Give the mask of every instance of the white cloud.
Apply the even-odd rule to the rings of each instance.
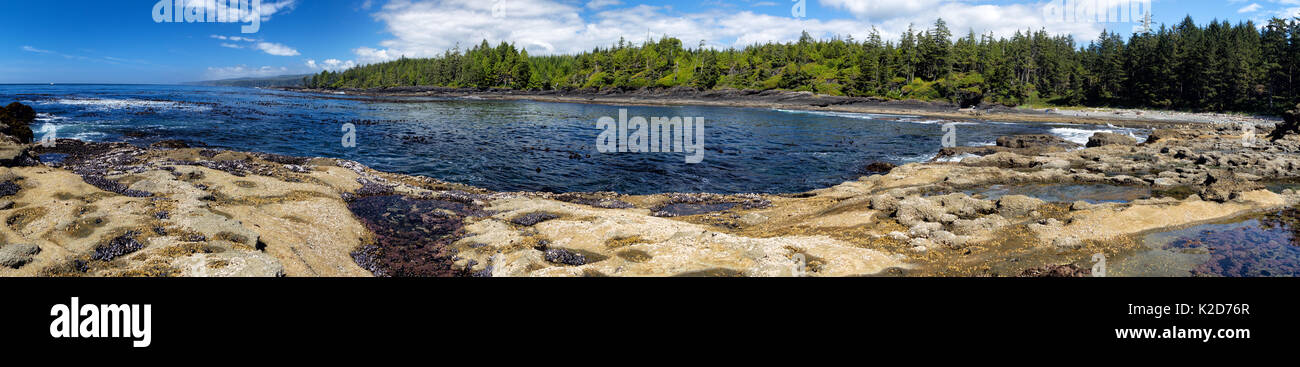
[[[276,43],[266,42],[257,42],[256,48],[268,54],[276,56],[298,56],[300,52],[288,46]]]
[[[349,69],[358,65],[353,60],[343,61],[336,59],[328,59],[319,63],[314,60],[310,59],[305,62],[307,67],[313,70],[321,70],[336,71],[334,72]]]
[[[254,15],[260,16],[262,22],[271,20],[272,16],[278,13],[286,13],[296,8],[296,0],[263,0],[262,5],[259,9],[255,9],[254,13],[242,18],[241,21],[251,20]],[[236,14],[237,9],[229,7],[229,3],[222,1],[205,1],[200,4],[204,7],[205,14],[215,12],[229,14]]]
[[[586,7],[590,9],[599,9],[623,4],[621,0],[592,0],[587,2]]]
[[[1252,13],[1258,11],[1263,7],[1257,3],[1253,3],[1241,8],[1237,11],[1239,14],[1246,13]]]
[[[256,77],[264,77],[279,76],[288,73],[287,67],[274,67],[270,66],[254,67],[250,67],[243,65],[238,66],[222,67],[208,67],[204,77],[210,80]]]
[[[30,46],[25,45],[20,48],[24,51],[36,53],[50,54],[55,52],[52,51],[40,49]]]
[[[1130,22],[1105,23],[1093,21],[1074,21],[1073,15],[1083,19],[1086,15],[1070,11],[1071,21],[1063,21],[1055,17],[1048,19],[1054,2],[1035,2],[1000,4],[982,4],[957,0],[918,0],[896,1],[854,0],[820,0],[820,4],[835,9],[845,10],[859,19],[876,25],[890,38],[906,30],[908,25],[915,25],[918,30],[930,27],[938,17],[944,19],[955,36],[965,35],[969,29],[981,34],[992,32],[995,36],[1007,37],[1019,31],[1046,29],[1049,33],[1073,35],[1075,39],[1084,42],[1094,40],[1105,28],[1122,33],[1129,32],[1139,18],[1134,13]],[[1129,0],[1094,0],[1100,8],[1114,8]]]
[[[216,34],[209,36],[215,39],[227,41],[246,42],[252,42],[256,41],[255,39],[237,36],[231,36],[215,35]]]
[[[236,49],[240,49],[245,48],[242,46],[237,44],[225,43],[221,43],[220,46],[223,47]]]
[[[960,0],[918,0],[896,1],[860,0],[820,0],[807,2],[809,7],[819,6],[847,14],[850,18],[830,19],[794,18],[784,14],[778,16],[752,12],[719,9],[692,13],[681,12],[669,6],[640,5],[616,7],[617,0],[590,0],[576,5],[564,0],[509,0],[504,16],[493,17],[493,1],[475,0],[392,0],[372,15],[384,24],[391,37],[375,45],[353,49],[357,62],[364,64],[391,60],[401,57],[432,57],[458,46],[463,50],[485,39],[493,44],[503,41],[512,42],[534,54],[577,53],[616,43],[621,37],[633,43],[666,35],[680,38],[687,47],[695,47],[702,41],[709,47],[740,47],[757,43],[795,41],[804,29],[819,37],[845,34],[862,40],[875,25],[886,39],[895,39],[912,24],[920,31],[930,26],[941,16],[956,36],[966,35],[967,30],[1004,36],[1020,31],[1044,29],[1054,33],[1069,33],[1082,42],[1093,40],[1107,27],[1120,32],[1128,32],[1133,24],[1082,22],[1049,22],[1044,14],[1045,2],[993,4]],[[1097,0],[1111,2],[1123,0]]]

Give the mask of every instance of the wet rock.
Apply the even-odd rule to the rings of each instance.
[[[7,267],[17,269],[29,263],[33,260],[33,256],[39,254],[41,250],[38,246],[30,244],[10,244],[0,247],[0,267]]]
[[[473,214],[481,214],[481,209],[472,204],[441,200],[414,199],[398,195],[360,197],[348,203],[348,207],[376,237],[376,243],[362,247],[352,254],[357,263],[377,276],[410,277],[440,277],[467,276],[468,272],[454,266],[456,253],[451,244],[463,237],[464,217]]]
[[[771,202],[757,195],[751,194],[725,195],[711,194],[670,194],[668,199],[652,210],[652,215],[659,217],[671,217],[688,216],[729,210],[735,207],[740,207],[744,209],[752,209],[765,208],[771,205]]]
[[[1235,198],[1235,195],[1244,192],[1262,189],[1264,186],[1256,182],[1249,181],[1242,178],[1237,174],[1232,171],[1224,170],[1213,170],[1208,172],[1198,189],[1201,200],[1220,202],[1226,202]]]
[[[21,186],[16,183],[16,182],[12,180],[0,183],[0,198],[16,195],[21,189]]]
[[[140,233],[131,231],[110,240],[109,242],[96,247],[91,257],[93,260],[110,261],[118,257],[138,251],[144,247],[143,243],[139,242],[136,238]]]
[[[1022,195],[1009,195],[1001,198],[997,203],[997,207],[998,213],[1005,217],[1024,217],[1035,211],[1045,203],[1043,200],[1038,199]]]
[[[533,213],[528,213],[511,219],[511,223],[521,226],[529,227],[545,221],[561,218],[560,216],[552,213],[542,212],[535,212]]]
[[[687,216],[703,214],[728,210],[736,206],[736,203],[717,203],[705,204],[683,203],[674,203],[665,205],[654,211],[653,215],[660,217],[672,217]]]
[[[160,141],[150,144],[150,147],[156,149],[180,149],[189,148],[190,146],[186,141],[173,139],[171,140],[164,140]]]
[[[883,162],[874,162],[867,165],[860,169],[860,173],[869,174],[887,174],[895,168],[897,168],[897,165],[891,163]]]
[[[18,138],[6,135],[0,135],[0,167],[22,167],[39,165],[40,161],[39,156],[32,151],[30,145],[25,143],[21,143]]]
[[[1054,135],[1042,134],[1028,134],[1026,135],[1016,135],[999,137],[996,142],[997,146],[1016,149],[1025,149],[1055,147],[1076,147],[1079,145]]]
[[[36,119],[37,115],[35,111],[29,106],[16,102],[14,102],[0,109],[0,134],[2,134],[14,137],[18,143],[23,144],[32,143],[35,136],[29,125]]]
[[[565,193],[561,194],[555,194],[551,197],[556,200],[599,208],[610,209],[625,209],[635,207],[631,204],[617,199],[617,194],[612,193],[596,194],[572,193]]]
[[[1019,276],[1023,277],[1087,277],[1091,275],[1091,270],[1080,267],[1072,264],[1066,265],[1048,265],[1027,269]]]
[[[359,197],[378,196],[383,196],[392,195],[394,192],[394,186],[378,182],[379,181],[368,179],[364,177],[358,179],[358,183],[363,184],[360,189],[356,190],[355,195]]]
[[[153,195],[147,192],[129,189],[127,186],[102,176],[94,175],[83,175],[83,181],[102,190],[115,193],[126,196],[133,197],[149,197]]]
[[[1126,135],[1106,132],[1096,132],[1089,140],[1086,146],[1089,147],[1098,147],[1110,145],[1124,145],[1129,146],[1136,145],[1137,143],[1136,139]]]
[[[1282,115],[1284,121],[1276,126],[1268,137],[1272,142],[1277,142],[1292,134],[1300,134],[1300,104],[1297,104],[1294,109],[1285,112]]]
[[[579,266],[584,265],[588,262],[584,255],[571,251],[563,249],[547,249],[545,252],[545,260],[552,263],[574,266]]]

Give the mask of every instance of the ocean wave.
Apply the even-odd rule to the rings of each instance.
[[[205,106],[198,106],[172,101],[163,101],[132,99],[79,98],[61,98],[40,102],[40,104],[47,105],[58,105],[75,106],[97,111],[121,110],[126,109],[160,109],[177,110],[200,111],[208,111],[212,108]]]
[[[49,123],[60,121],[68,120],[68,118],[63,116],[57,116],[52,114],[46,113],[37,113],[36,121],[40,122]]]
[[[937,153],[928,153],[919,155],[911,156],[899,156],[891,155],[885,158],[889,161],[893,161],[900,162],[904,164],[926,162],[930,161],[937,157]]]
[[[939,162],[960,162],[967,158],[971,158],[978,157],[978,155],[967,153],[958,155],[954,156],[951,156],[940,158],[935,161]]]
[[[1086,145],[1091,137],[1095,134],[1100,132],[1120,134],[1130,136],[1140,143],[1145,141],[1149,135],[1142,130],[1115,127],[1110,125],[1111,129],[1087,129],[1071,127],[1065,127],[1051,128],[1048,132],[1066,140],[1083,145]]]
[[[929,119],[909,118],[905,118],[898,121],[904,122],[922,124],[936,124],[945,125],[949,124],[960,125],[975,125],[976,123],[971,122],[959,121],[955,121],[939,119]]]
[[[921,116],[907,115],[879,114],[822,111],[793,110],[785,109],[774,109],[774,111],[795,114],[807,114],[823,116],[848,118],[877,120],[882,119],[894,119],[917,118]]]

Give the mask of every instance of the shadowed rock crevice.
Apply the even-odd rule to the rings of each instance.
[[[469,272],[455,266],[456,251],[450,245],[464,236],[464,221],[468,215],[480,212],[481,208],[465,203],[433,199],[415,199],[399,195],[359,197],[348,203],[348,207],[374,235],[374,241],[352,253],[357,263],[377,276],[406,277],[446,277],[469,276]]]

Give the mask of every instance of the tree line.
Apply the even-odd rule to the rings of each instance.
[[[408,58],[362,66],[339,72],[324,71],[305,80],[307,86],[319,88],[371,88],[405,86],[429,86],[531,90],[624,90],[683,87],[705,90],[717,88],[808,91],[829,95],[951,101],[965,106],[992,103],[1014,106],[1095,106],[1277,113],[1300,103],[1300,19],[1273,19],[1262,28],[1249,21],[1235,24],[1217,20],[1201,26],[1188,17],[1178,24],[1134,33],[1126,40],[1117,33],[1103,32],[1097,40],[1081,46],[1069,35],[1051,35],[1044,30],[1017,32],[1009,38],[971,32],[956,39],[941,18],[927,29],[909,29],[896,41],[885,41],[874,27],[864,41],[845,36],[818,40],[805,32],[797,42],[760,44],[722,50],[705,47],[685,47],[680,39],[668,37],[636,44],[620,39],[617,44],[574,55],[533,56],[505,41],[493,47],[486,41],[465,51],[458,47],[434,58]]]

